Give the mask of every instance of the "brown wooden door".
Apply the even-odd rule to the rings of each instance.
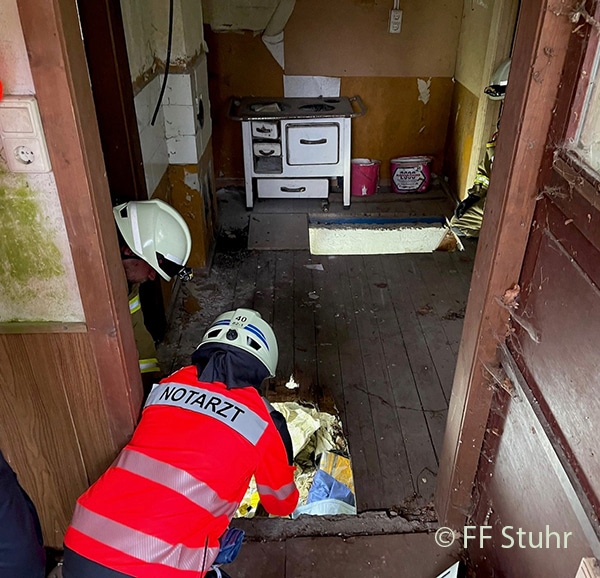
[[[472,523],[490,528],[491,542],[483,547],[471,543],[469,550],[479,572],[487,575],[574,576],[582,558],[600,555],[600,454],[598,426],[600,422],[600,221],[600,158],[595,151],[600,141],[600,97],[595,91],[597,61],[600,55],[598,27],[590,24],[599,19],[600,9],[588,2],[590,13],[572,14],[573,24],[558,92],[539,170],[533,216],[517,284],[494,298],[499,306],[510,314],[505,335],[498,335],[500,369],[488,368],[495,391],[478,466]],[[507,534],[517,539],[516,529],[525,530],[523,547],[507,548]],[[538,544],[541,531],[541,549],[531,546]]]
[[[463,329],[436,491],[436,507],[441,523],[463,531],[465,523],[488,528],[489,540],[469,542],[469,551],[479,576],[575,576],[581,557],[600,556],[598,517],[600,460],[597,449],[600,408],[596,393],[600,369],[600,356],[596,345],[600,332],[600,237],[598,228],[600,201],[596,147],[598,97],[588,89],[596,84],[599,15],[596,2],[534,0],[522,2],[508,88]],[[540,530],[560,533],[560,547],[552,534],[550,547],[508,547],[502,530],[531,532],[535,544]],[[564,542],[565,533],[570,533],[568,544]]]
[[[582,13],[582,24],[575,28],[566,61],[554,119],[548,138],[546,160],[543,166],[534,218],[519,282],[520,292],[516,300],[510,304],[511,325],[506,354],[515,361],[523,384],[539,406],[541,422],[547,429],[550,440],[561,456],[562,464],[590,516],[595,520],[600,513],[600,454],[598,425],[600,421],[600,236],[600,157],[596,149],[600,144],[600,96],[594,86],[600,76],[595,70],[600,53],[598,27],[583,23]],[[596,8],[596,22],[600,14],[600,9]]]

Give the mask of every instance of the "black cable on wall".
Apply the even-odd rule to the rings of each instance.
[[[160,93],[153,116],[151,121],[151,125],[154,126],[162,101],[166,87],[169,73],[170,62],[172,41],[173,26],[173,22],[174,0],[170,0],[169,11],[169,22],[168,33],[167,52],[165,64],[164,78]]]

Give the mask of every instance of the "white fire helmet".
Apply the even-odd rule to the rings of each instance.
[[[508,81],[511,64],[511,58],[501,62],[492,75],[489,85],[484,89],[484,93],[492,100],[500,100],[504,99]]]
[[[278,349],[276,337],[271,327],[262,318],[259,312],[249,309],[238,308],[238,309],[226,312],[217,317],[205,333],[198,348],[208,344],[215,343],[224,344],[237,347],[253,355],[260,360],[269,372],[269,377],[274,377],[278,359]]]
[[[113,214],[119,230],[125,242],[134,254],[145,261],[157,271],[165,281],[170,281],[173,276],[178,275],[182,278],[189,277],[189,271],[185,267],[191,251],[191,237],[188,226],[181,215],[173,208],[163,201],[155,199],[144,201],[133,201],[127,202],[113,208]]]

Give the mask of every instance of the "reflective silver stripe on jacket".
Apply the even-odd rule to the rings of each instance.
[[[267,427],[268,423],[243,404],[230,400],[226,396],[196,387],[171,382],[155,385],[148,397],[145,407],[153,405],[166,405],[190,410],[216,419],[234,429],[254,445],[258,442]]]
[[[161,539],[134,529],[96,513],[77,503],[71,526],[83,534],[103,544],[146,563],[159,564],[181,570],[193,570],[208,569],[217,557],[219,548],[193,548],[187,547],[182,544],[171,544]]]
[[[262,397],[262,399],[266,407],[270,414],[277,410],[275,410],[275,409],[269,401],[264,397]]]
[[[130,313],[132,314],[141,309],[141,304],[139,295],[136,295],[129,300],[129,305]]]
[[[276,490],[269,486],[257,484],[257,489],[260,495],[265,496],[272,496],[281,501],[286,499],[293,493],[296,488],[295,482],[292,482]]]
[[[125,470],[167,487],[181,494],[197,505],[206,510],[215,517],[222,516],[232,517],[238,507],[237,503],[222,499],[210,486],[194,477],[184,470],[141,453],[133,450],[125,449],[118,458],[114,466]]]
[[[157,358],[149,358],[145,359],[139,359],[139,368],[141,373],[153,373],[160,372],[160,367]]]

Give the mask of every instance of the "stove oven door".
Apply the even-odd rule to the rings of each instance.
[[[312,165],[336,165],[339,161],[340,126],[334,122],[320,123],[308,123],[304,122],[298,123],[288,122],[286,126],[286,163],[291,166]]]

